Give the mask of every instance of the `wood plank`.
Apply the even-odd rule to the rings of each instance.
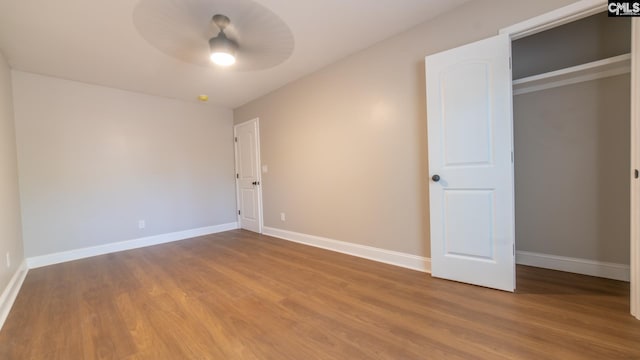
[[[640,322],[629,315],[629,283],[521,266],[517,266],[518,288],[514,294],[432,278],[426,274],[243,231],[237,230],[224,233],[54,265],[30,271],[0,335],[0,358],[5,359],[302,359],[529,359],[640,358]]]

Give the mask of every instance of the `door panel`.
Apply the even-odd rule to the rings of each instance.
[[[255,189],[241,189],[241,216],[243,220],[257,221],[257,210],[256,212],[257,206],[255,196]]]
[[[477,259],[493,259],[493,218],[494,206],[493,191],[485,190],[444,190],[445,208],[444,217],[445,229],[443,239],[446,256],[452,256],[467,257]]]
[[[238,132],[238,144],[240,148],[239,154],[240,156],[240,170],[239,168],[240,179],[257,179],[256,166],[256,158],[255,139],[252,128],[240,128]]]
[[[441,82],[442,88],[441,93],[443,105],[443,119],[442,123],[444,128],[444,156],[446,165],[459,165],[486,164],[491,162],[491,114],[489,106],[490,100],[490,72],[487,63],[464,63],[459,65],[451,66],[443,75]],[[489,136],[469,136],[469,133],[476,134],[485,134]],[[460,99],[466,99],[467,103],[462,106]],[[458,146],[464,142],[464,146]]]
[[[433,276],[510,291],[515,289],[513,162],[512,157],[511,71],[509,66],[510,40],[507,35],[502,35],[426,57],[429,168],[430,174],[440,176],[430,182],[431,251]]]

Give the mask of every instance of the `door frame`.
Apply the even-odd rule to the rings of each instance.
[[[640,168],[640,43],[640,18],[632,18],[632,28],[631,91],[631,125],[630,129],[631,143],[631,183],[630,196],[631,200],[630,209],[630,218],[631,230],[630,234],[631,248],[630,264],[631,306],[631,314],[640,320],[640,180],[635,178],[635,171]]]
[[[238,227],[241,228],[241,216],[238,212],[241,206],[240,201],[240,187],[238,179],[235,175],[239,173],[238,159],[237,132],[237,127],[250,123],[255,122],[256,134],[256,174],[258,174],[258,180],[260,184],[257,186],[258,202],[258,227],[259,225],[258,233],[262,234],[263,230],[263,214],[262,187],[261,164],[260,132],[259,118],[257,117],[234,125],[233,129],[234,143],[234,157],[235,173],[234,175],[236,192],[236,212]]]
[[[629,174],[631,179],[630,208],[631,223],[630,230],[630,311],[633,316],[640,320],[640,181],[634,178],[634,170],[640,168],[640,47],[636,44],[640,39],[640,18],[632,18],[631,75],[631,116],[630,120],[631,138],[631,161],[629,169]],[[607,0],[582,0],[539,16],[524,21],[499,30],[499,34],[508,34],[512,41],[592,15],[602,12],[607,10]]]

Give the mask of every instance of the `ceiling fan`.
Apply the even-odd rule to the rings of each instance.
[[[291,56],[294,46],[293,34],[285,22],[269,9],[251,0],[139,0],[133,12],[133,22],[139,33],[148,43],[162,52],[172,57],[192,64],[212,68],[212,62],[230,70],[245,71],[261,70],[273,67],[285,61]]]
[[[228,38],[224,32],[224,29],[230,24],[230,20],[227,16],[220,14],[215,14],[212,19],[213,22],[220,30],[217,36],[210,39],[209,44],[211,53],[210,56],[211,61],[216,64],[222,66],[228,66],[233,65],[236,61],[236,55],[238,48],[238,42]]]

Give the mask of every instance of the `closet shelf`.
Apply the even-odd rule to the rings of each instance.
[[[571,67],[550,72],[518,79],[513,81],[513,94],[516,95],[558,87],[622,74],[630,72],[631,53],[621,55],[592,62]]]

